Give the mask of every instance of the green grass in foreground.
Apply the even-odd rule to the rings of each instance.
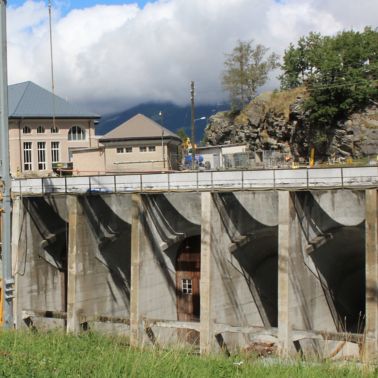
[[[0,331],[0,377],[152,377],[156,378],[161,377],[274,377],[341,377],[376,376],[373,372],[363,374],[354,364],[342,367],[329,364],[308,364],[297,362],[293,363],[271,364],[265,363],[261,360],[254,360],[239,356],[227,358],[222,356],[200,357],[183,350],[136,349],[128,346],[127,340],[120,337],[114,338],[88,333],[77,336],[66,335],[56,332],[50,332],[34,334],[29,332],[11,331]],[[244,361],[239,367],[234,363]]]

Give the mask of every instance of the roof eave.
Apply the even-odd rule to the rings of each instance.
[[[176,140],[181,143],[182,141],[179,137],[171,136],[164,135],[163,137],[134,137],[114,138],[101,138],[98,140],[102,143],[105,142],[112,142],[131,141],[140,140],[147,141],[147,140],[151,141],[155,141],[167,140],[171,139]]]
[[[69,116],[56,116],[54,117],[50,115],[51,116],[42,115],[38,116],[34,115],[9,115],[9,119],[53,119],[51,118],[60,119],[99,119],[102,117],[98,115],[94,115],[88,116],[90,115],[82,116],[73,115]]]

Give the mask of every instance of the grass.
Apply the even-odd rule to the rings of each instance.
[[[364,374],[354,365],[336,366],[330,363],[320,364],[310,364],[301,362],[279,363],[275,360],[258,360],[249,356],[234,356],[228,358],[221,356],[200,357],[187,350],[172,349],[168,350],[158,349],[136,349],[129,346],[126,339],[121,337],[107,337],[92,333],[86,333],[79,336],[66,335],[58,332],[35,333],[16,331],[0,331],[0,377],[152,377],[156,378],[163,377],[268,377],[342,377],[375,376],[373,371]]]

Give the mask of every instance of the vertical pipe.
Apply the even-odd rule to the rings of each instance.
[[[0,70],[0,135],[1,169],[1,175],[3,183],[3,191],[2,208],[4,212],[3,217],[2,242],[2,262],[4,299],[3,308],[4,319],[3,324],[4,328],[9,328],[13,327],[13,285],[11,255],[11,204],[10,189],[11,185],[9,157],[9,138],[8,115],[8,99],[7,66],[7,51],[6,28],[6,0],[0,0],[0,20],[1,24],[0,28],[1,38]]]

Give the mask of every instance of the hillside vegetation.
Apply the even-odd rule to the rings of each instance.
[[[306,161],[312,149],[316,150],[316,160],[321,161],[355,158],[359,158],[378,153],[378,30],[367,27],[363,32],[344,31],[334,36],[323,36],[316,33],[300,38],[296,45],[291,44],[283,56],[281,83],[281,91],[261,94],[241,108],[235,108],[229,112],[219,113],[212,117],[205,131],[204,141],[210,145],[229,143],[247,143],[251,152],[260,152],[264,150],[277,151],[284,154],[289,160]],[[239,77],[248,81],[248,73]]]

